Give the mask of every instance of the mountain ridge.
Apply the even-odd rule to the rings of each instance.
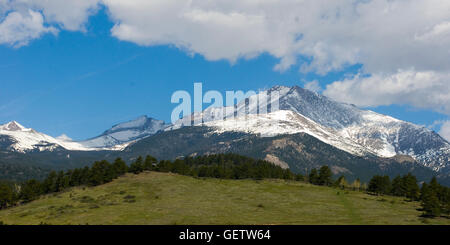
[[[409,155],[423,165],[438,171],[450,172],[450,144],[443,138],[435,132],[424,127],[371,111],[359,109],[353,105],[334,101],[320,94],[298,87],[276,86],[257,95],[250,96],[247,100],[237,104],[235,109],[230,111],[230,107],[216,108],[208,108],[201,113],[194,113],[192,117],[187,117],[178,121],[175,125],[185,124],[191,121],[198,122],[195,126],[204,125],[219,128],[223,131],[232,130],[247,132],[247,129],[237,128],[229,123],[227,119],[235,120],[237,119],[229,116],[239,115],[243,122],[247,124],[247,119],[253,120],[253,115],[258,114],[258,108],[247,101],[258,101],[262,96],[264,104],[258,106],[266,107],[269,115],[275,112],[272,105],[275,101],[279,104],[278,111],[290,111],[319,125],[335,138],[341,140],[328,141],[318,137],[323,141],[343,150],[354,154],[360,152],[360,147],[364,148],[361,154],[375,154],[380,157],[391,158],[397,155]],[[342,142],[352,143],[357,145],[354,149],[342,147]],[[256,124],[251,130],[256,131],[272,130],[269,128],[263,128]],[[225,115],[226,120],[215,120],[218,115]],[[259,114],[259,119],[265,120],[265,114]],[[295,129],[290,133],[295,133],[299,130]],[[223,127],[226,123],[230,128]],[[276,92],[275,98],[271,93]],[[274,119],[273,124],[279,123]],[[175,129],[180,127],[176,125]]]
[[[168,126],[164,121],[151,118],[145,115],[144,115],[132,120],[114,125],[109,129],[104,132],[100,135],[80,142],[82,144],[89,147],[102,149],[109,148],[120,150],[129,145],[129,144],[138,140],[154,134],[159,131],[162,130]],[[119,146],[118,148],[115,146]]]
[[[174,125],[145,116],[141,116],[133,120],[115,125],[100,135],[83,141],[72,141],[67,138],[54,138],[24,127],[15,121],[0,126],[0,135],[4,135],[0,143],[4,148],[25,153],[29,150],[46,151],[52,151],[60,147],[70,151],[127,151],[134,144],[142,140],[162,132],[173,131],[184,126],[179,122],[190,122],[194,119],[201,122],[192,126],[205,126],[214,129],[214,133],[239,132],[259,135],[263,137],[273,137],[284,134],[291,134],[306,133],[325,143],[357,156],[377,156],[383,158],[392,158],[400,155],[409,156],[420,164],[437,172],[450,173],[450,144],[438,134],[426,128],[388,116],[368,110],[359,109],[353,105],[334,101],[321,94],[298,87],[276,86],[240,102],[234,107],[207,108],[202,113],[195,113],[178,121]],[[248,103],[251,99],[263,101],[268,113],[258,114],[261,106],[257,107]],[[216,116],[223,114],[227,117],[225,121]]]

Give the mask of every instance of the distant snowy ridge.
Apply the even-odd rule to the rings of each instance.
[[[154,119],[146,116],[142,116],[133,120],[123,123],[115,125],[110,129],[106,131],[99,136],[83,141],[78,142],[86,147],[93,148],[109,148],[119,150],[123,149],[130,144],[136,141],[155,134],[159,131],[163,130],[169,126],[163,121]]]
[[[53,151],[59,147],[72,151],[96,151],[107,150],[120,151],[124,149],[130,144],[138,140],[152,135],[166,127],[165,122],[143,116],[134,120],[113,126],[110,130],[105,131],[102,135],[85,141],[74,141],[66,135],[63,135],[55,138],[30,128],[26,128],[18,123],[14,121],[8,123],[0,126],[0,136],[6,136],[13,142],[9,147],[10,150],[23,153],[30,151]]]
[[[80,144],[76,142],[66,141],[59,139],[54,138],[45,134],[38,132],[30,128],[26,128],[18,123],[14,121],[5,124],[0,126],[0,135],[3,135],[9,137],[13,143],[10,147],[11,150],[24,153],[24,152],[33,150],[44,151],[51,151],[58,147],[64,148],[68,150],[80,151],[84,151],[91,150]]]

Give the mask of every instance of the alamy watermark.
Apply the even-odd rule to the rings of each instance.
[[[245,92],[241,90],[235,91],[226,91],[225,96],[220,92],[215,90],[211,90],[203,93],[203,83],[194,83],[194,95],[192,96],[188,91],[180,90],[173,93],[171,99],[171,103],[178,104],[173,110],[171,116],[171,121],[173,125],[188,126],[199,125],[205,122],[221,120],[227,120],[251,114],[265,114],[279,110],[279,91],[276,90],[264,91],[258,93],[252,90]],[[210,104],[207,108],[203,109],[204,104]]]

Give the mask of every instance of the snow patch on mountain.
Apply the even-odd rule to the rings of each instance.
[[[142,127],[147,123],[148,119],[146,116],[142,116],[140,117],[139,117],[134,120],[119,124],[112,127],[109,131],[116,131],[122,129],[137,128]]]
[[[14,121],[0,126],[0,135],[4,135],[9,137],[13,143],[10,147],[10,150],[12,150],[23,153],[27,151],[37,150],[40,151],[52,151],[59,147],[64,148],[68,150],[76,150],[82,151],[91,150],[76,142],[64,141],[36,131],[30,128],[26,128],[18,123]]]
[[[55,138],[58,140],[63,141],[69,142],[74,140],[65,134],[63,134]]]
[[[438,134],[424,127],[396,119],[392,117],[376,113],[372,111],[360,109],[353,105],[334,101],[320,94],[295,86],[288,89],[284,88],[276,87],[270,90],[284,91],[280,95],[279,100],[280,110],[288,110],[296,112],[325,127],[337,130],[339,135],[344,137],[367,149],[367,152],[374,152],[381,157],[390,157],[405,154],[410,156],[423,165],[438,171],[447,168],[450,172],[450,144]]]
[[[258,115],[251,114],[225,120],[212,121],[201,124],[202,126],[206,126],[214,128],[216,133],[223,133],[229,131],[244,132],[259,135],[263,137],[271,137],[279,135],[288,134],[306,133],[326,143],[353,154],[361,156],[369,152],[365,148],[345,138],[338,135],[338,132],[333,129],[324,127],[305,117],[295,112],[289,111],[282,110],[266,114]]]
[[[83,141],[78,142],[86,147],[93,148],[106,148],[116,150],[121,150],[130,144],[136,141],[152,135],[164,129],[169,126],[163,121],[154,119],[146,116],[142,116],[133,120],[123,123],[115,125],[110,129],[106,131],[102,134],[100,136]]]
[[[362,110],[353,105],[337,102],[317,93],[296,86],[292,87],[277,86],[252,96],[233,107],[208,108],[202,112],[193,114],[180,120],[165,130],[171,130],[179,128],[184,125],[190,125],[193,121],[195,126],[203,125],[215,127],[217,132],[238,131],[259,134],[263,136],[271,136],[304,132],[338,148],[357,155],[374,154],[378,156],[387,158],[399,155],[408,155],[423,165],[438,171],[447,168],[450,172],[450,144],[436,133],[424,127],[400,120],[368,110]],[[259,104],[249,103],[252,101],[259,101]]]

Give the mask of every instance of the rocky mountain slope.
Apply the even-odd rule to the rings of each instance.
[[[343,175],[350,179],[359,178],[363,181],[367,181],[373,176],[377,174],[394,176],[411,172],[421,181],[428,181],[433,175],[438,175],[442,183],[450,184],[450,179],[438,174],[430,168],[423,166],[410,157],[381,158],[374,155],[363,157],[348,153],[303,132],[262,137],[258,134],[233,131],[220,132],[215,128],[203,126],[196,127],[184,127],[179,129],[162,132],[132,144],[120,154],[126,161],[133,161],[137,156],[151,155],[159,159],[175,159],[180,157],[204,155],[223,153],[235,153],[255,158],[267,160],[284,168],[288,168],[297,173],[307,174],[311,169],[326,165],[330,166],[335,175]]]
[[[55,138],[25,127],[14,121],[0,126],[0,160],[12,162],[16,160],[46,163],[75,166],[79,164],[88,164],[87,160],[123,156],[132,161],[137,155],[152,154],[160,158],[173,158],[193,154],[217,153],[230,151],[254,157],[261,157],[297,171],[303,171],[315,166],[327,164],[333,165],[338,173],[358,174],[389,173],[420,170],[428,176],[430,172],[443,177],[450,175],[450,144],[436,133],[426,128],[347,104],[333,101],[322,95],[297,87],[289,87],[277,86],[247,99],[232,107],[209,108],[200,113],[196,113],[172,125],[144,116],[131,121],[116,125],[99,136],[83,141],[76,142],[63,137]],[[307,137],[314,139],[315,149],[305,143],[299,146],[297,140],[303,141]],[[288,144],[280,148],[276,142],[282,137]],[[182,127],[182,123],[199,122],[193,127]],[[160,137],[167,137],[167,144],[161,144]],[[262,142],[273,142],[261,148],[258,144]],[[253,101],[261,102],[256,105],[248,102]],[[220,115],[225,115],[226,120],[222,120]],[[206,132],[196,129],[207,128]],[[337,158],[346,160],[335,162]],[[245,141],[241,135],[246,135]]]
[[[322,95],[296,86],[292,87],[278,86],[253,96],[246,101],[239,103],[234,110],[229,108],[209,108],[201,113],[194,114],[193,120],[197,121],[202,117],[204,122],[195,124],[198,126],[203,125],[215,128],[217,132],[237,131],[271,136],[285,134],[293,134],[304,132],[340,149],[359,156],[374,155],[379,157],[388,158],[400,155],[406,155],[411,157],[421,164],[438,172],[450,172],[450,144],[438,134],[424,127],[366,110],[360,109],[352,105],[333,101]],[[186,122],[192,118],[184,118],[175,124],[174,128]],[[263,101],[258,105],[259,109],[248,101]],[[226,120],[217,120],[221,114],[225,115]],[[264,108],[268,113],[259,113],[260,108]],[[273,106],[275,102],[278,106]]]

